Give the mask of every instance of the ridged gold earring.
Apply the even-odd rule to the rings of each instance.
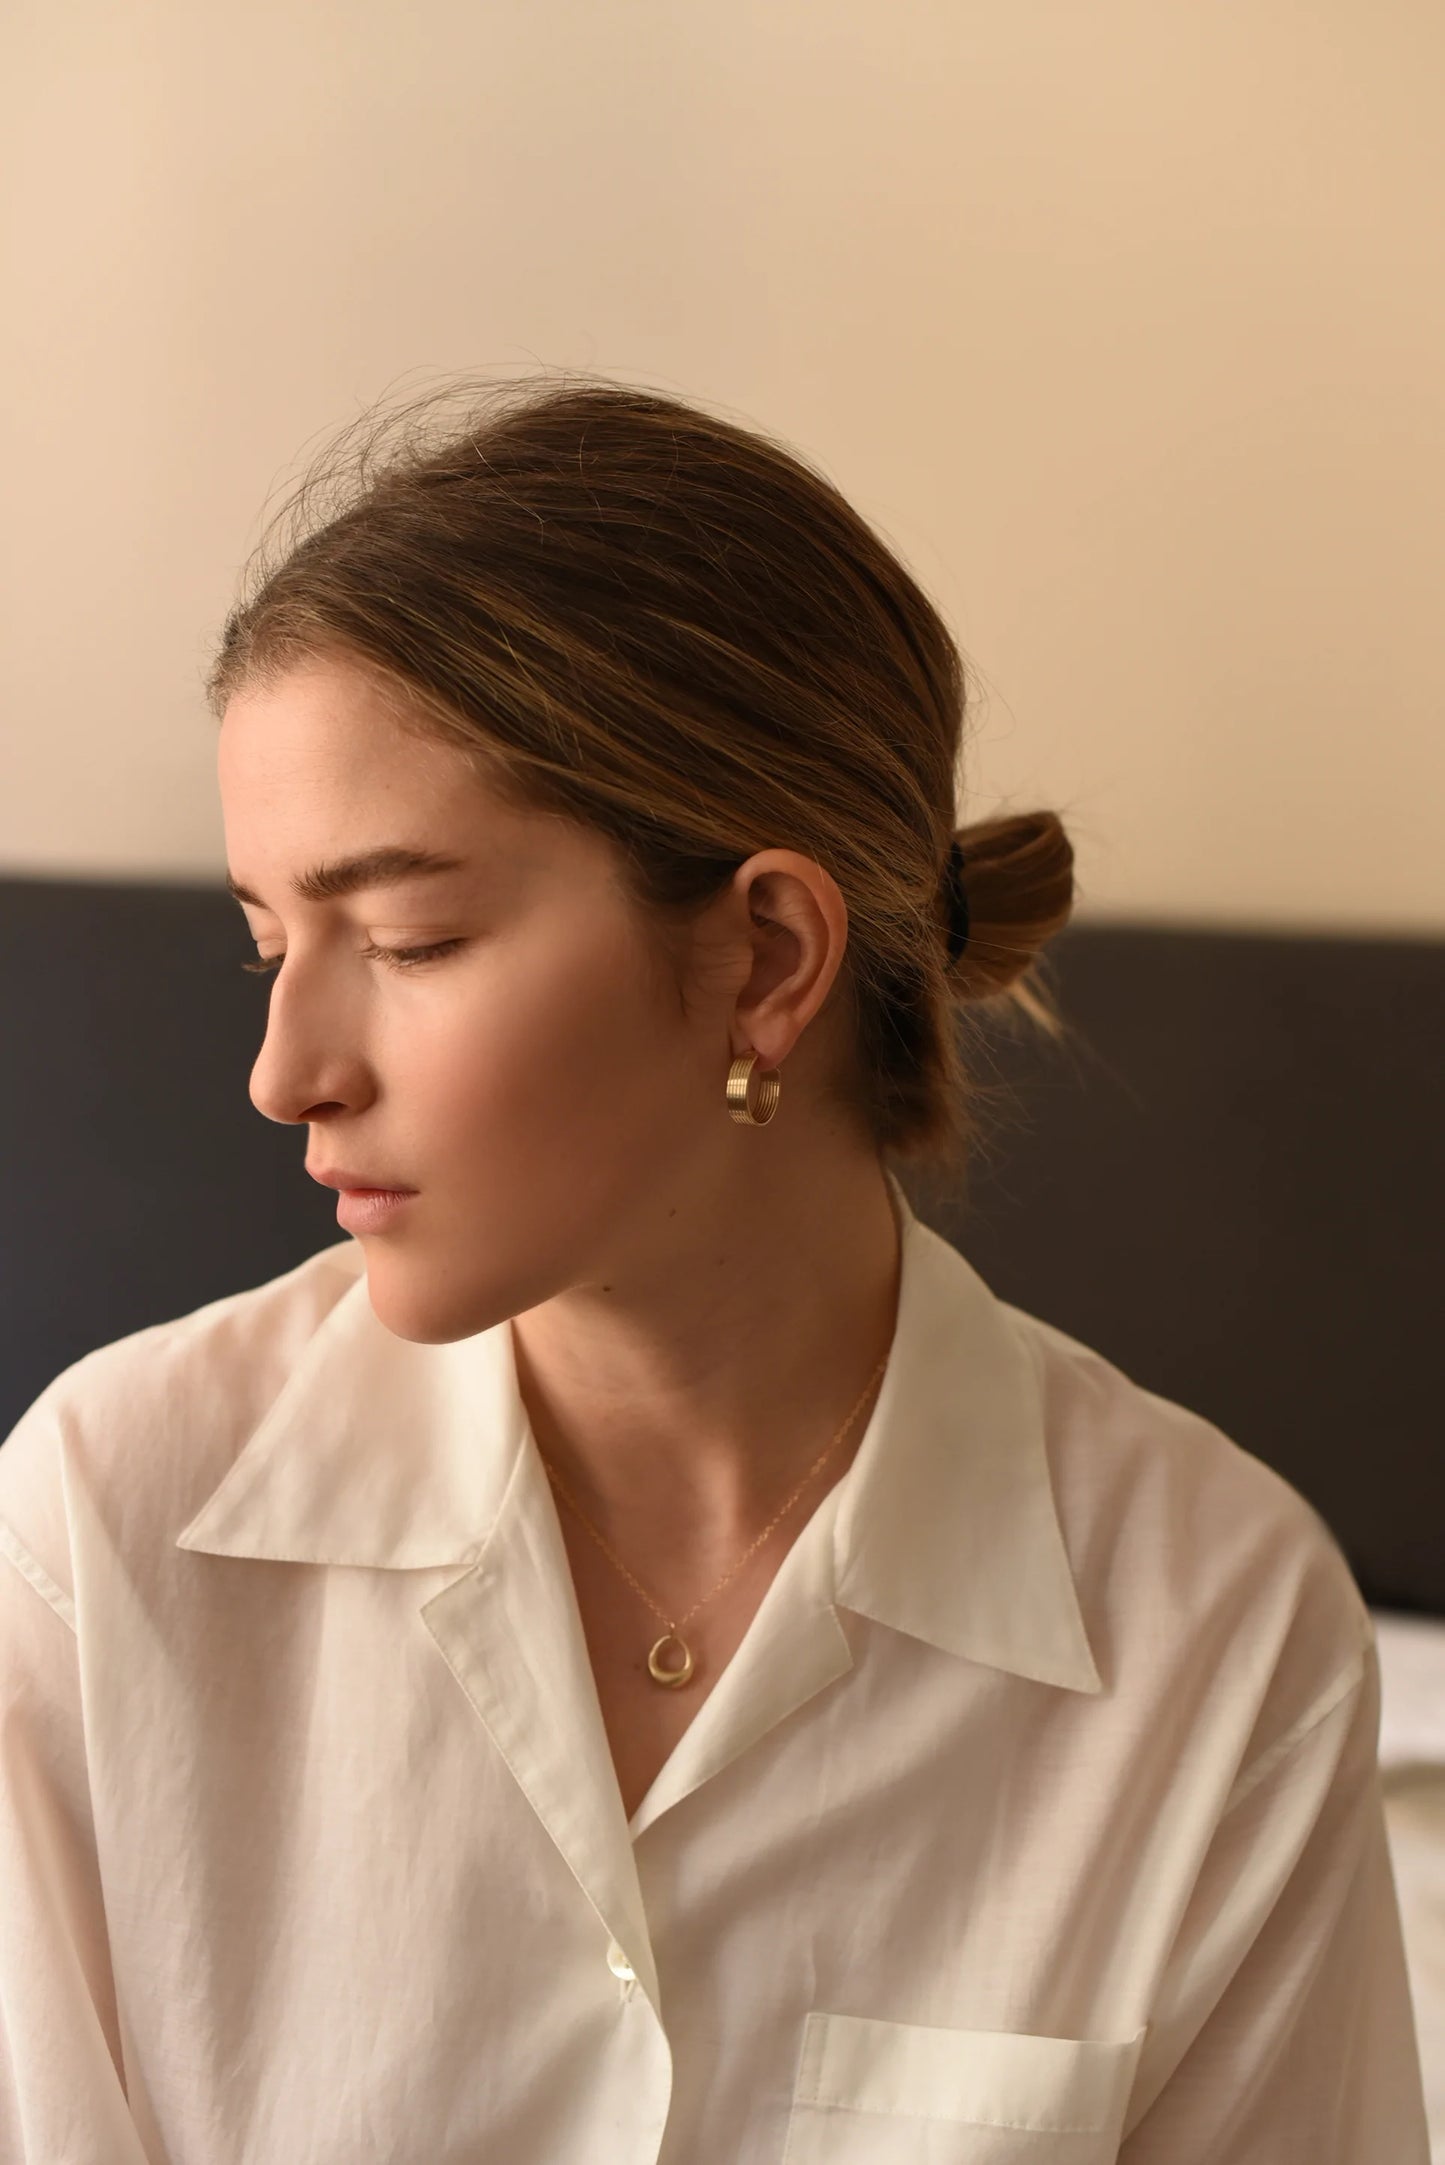
[[[758,1076],[757,1102],[755,1106],[749,1106],[749,1091],[751,1082],[761,1056],[755,1052],[734,1059],[729,1070],[726,1087],[726,1099],[730,1116],[741,1124],[764,1125],[773,1117],[779,1100],[781,1084],[780,1070],[765,1071]]]

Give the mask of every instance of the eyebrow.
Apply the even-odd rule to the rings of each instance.
[[[466,859],[406,845],[384,845],[350,857],[316,866],[289,881],[291,892],[300,900],[318,902],[337,898],[359,891],[395,885],[407,879],[467,869]],[[240,903],[266,909],[260,897],[235,880],[228,871],[225,884],[230,895]]]

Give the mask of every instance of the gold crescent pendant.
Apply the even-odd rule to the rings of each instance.
[[[648,1657],[648,1667],[651,1675],[659,1684],[675,1687],[685,1684],[694,1672],[693,1655],[677,1633],[667,1633],[657,1640],[650,1650]],[[671,1644],[681,1650],[682,1665],[672,1668],[662,1667],[661,1654]]]

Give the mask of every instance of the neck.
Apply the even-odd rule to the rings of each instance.
[[[728,1558],[765,1526],[840,1429],[890,1348],[896,1318],[901,1254],[894,1204],[882,1166],[872,1157],[825,1181],[768,1167],[766,1181],[729,1180],[706,1207],[659,1201],[634,1240],[593,1279],[511,1320],[519,1386],[538,1446],[595,1528],[624,1554]],[[875,1377],[847,1430],[796,1502],[799,1522],[852,1462],[882,1381]]]

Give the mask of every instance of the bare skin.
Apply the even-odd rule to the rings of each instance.
[[[419,1192],[386,1231],[362,1236],[372,1307],[385,1327],[414,1343],[447,1343],[510,1319],[518,1379],[535,1438],[593,1524],[670,1617],[704,1597],[767,1524],[847,1415],[892,1340],[898,1293],[898,1234],[885,1173],[870,1138],[827,1101],[824,1081],[847,1059],[848,1014],[834,992],[847,943],[847,909],[833,876],[800,851],[758,850],[686,934],[664,936],[623,897],[608,840],[557,818],[513,810],[456,751],[405,731],[387,691],[356,664],[336,656],[235,695],[221,723],[218,770],[229,865],[261,956],[281,956],[251,1097],[266,1118],[309,1127],[307,1161]],[[664,1628],[558,1497],[559,1516],[625,1804],[630,1814],[726,1664],[800,1526],[853,1460],[876,1389],[840,1446],[743,1571],[687,1627],[699,1674],[681,1690],[662,1689],[646,1673],[647,1649]],[[316,863],[399,842],[456,856],[463,868],[320,900],[297,900],[289,883]],[[783,1076],[780,1109],[765,1127],[730,1119],[723,1091],[731,1059],[755,1051]],[[450,941],[452,951],[404,970],[363,950]]]

